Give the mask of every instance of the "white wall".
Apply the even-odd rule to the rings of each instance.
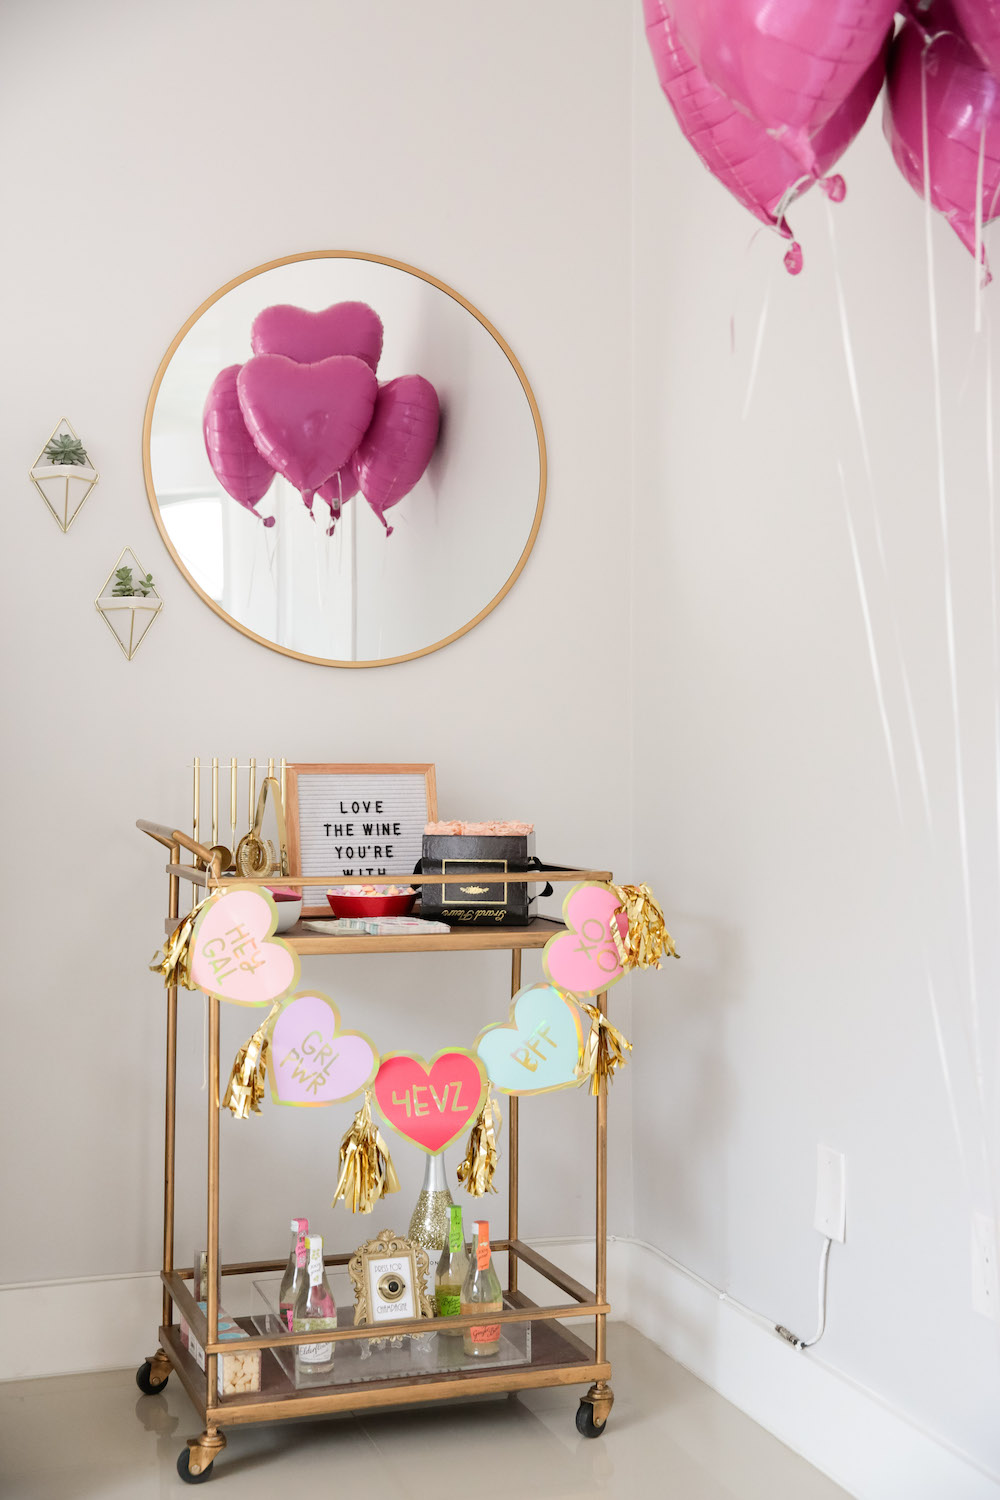
[[[886,589],[876,566],[871,500],[847,384],[824,199],[815,193],[792,212],[806,260],[798,281],[782,272],[780,246],[727,198],[687,147],[658,88],[639,25],[635,25],[635,630],[655,668],[635,680],[635,867],[663,896],[683,960],[634,988],[635,1234],[807,1338],[814,1329],[819,1237],[812,1228],[817,1142],[845,1151],[848,1165],[848,1244],[831,1255],[829,1329],[815,1356],[995,1472],[1000,1469],[997,1329],[970,1307],[970,1211],[990,1209],[960,1017],[969,1006],[936,477],[922,205],[897,175],[875,117],[844,162],[849,198],[832,212],[891,583]],[[997,860],[983,347],[973,339],[971,261],[940,221],[934,228],[955,601],[961,749],[969,817],[974,949],[984,1016],[997,1013]],[[900,765],[900,829],[837,476],[842,463],[871,589],[872,633],[882,653],[887,715]],[[921,942],[940,997],[962,1128],[973,1164],[965,1187],[932,1025]],[[929,859],[893,632],[896,617],[926,760],[935,847]],[[945,1494],[901,1475],[873,1451],[865,1494]],[[996,1100],[996,1026],[986,1020],[983,1047],[991,1102]],[[761,308],[770,295],[755,391],[743,420]],[[714,1378],[732,1388],[734,1368],[720,1346]],[[768,1372],[760,1365],[756,1393],[766,1408]],[[794,1418],[785,1439],[805,1441]]]
[[[2,108],[6,142],[2,309],[7,378],[0,410],[0,459],[8,524],[0,564],[6,627],[9,939],[5,965],[5,1139],[0,1281],[144,1271],[159,1265],[163,996],[146,966],[159,940],[165,890],[162,853],[133,828],[136,816],[185,822],[191,755],[286,755],[290,760],[435,760],[442,815],[534,818],[543,857],[626,867],[628,819],[608,787],[628,755],[628,713],[619,693],[627,531],[607,528],[609,497],[626,510],[629,316],[628,28],[609,6],[515,1],[501,15],[453,0],[365,5],[175,0],[170,5],[15,1],[4,9]],[[149,383],[169,340],[200,301],[231,276],[273,257],[318,246],[376,251],[428,269],[474,300],[519,353],[541,406],[552,465],[548,500],[537,547],[515,591],[481,627],[443,652],[400,667],[353,673],[306,666],[256,646],[213,616],[178,575],[161,545],[144,495],[139,434]],[[263,1255],[283,1246],[289,1213],[307,1211],[341,1244],[353,1247],[369,1228],[328,1210],[348,1107],[324,1113],[272,1110],[247,1126],[224,1120],[226,1254]],[[390,1045],[435,1051],[505,1014],[508,974],[502,956],[304,964],[303,978],[332,990],[346,1015]],[[591,1225],[592,1113],[581,1096],[526,1105],[539,1144],[526,1151],[524,1233],[580,1233]],[[182,997],[179,1257],[204,1241],[199,1163],[204,1132],[201,999]],[[83,437],[103,477],[69,535],[59,534],[25,472],[62,414]],[[92,602],[124,543],[154,572],[164,611],[134,660],[126,664]],[[628,1082],[616,1091],[612,1223],[630,1228]],[[399,1142],[403,1195],[389,1222],[407,1223],[422,1162]],[[250,1028],[247,1012],[225,1011],[222,1050],[228,1059]]]
[[[613,1093],[612,1228],[640,1237],[804,1334],[812,1327],[818,1237],[810,1227],[817,1141],[848,1153],[849,1240],[831,1259],[830,1329],[816,1357],[988,1468],[998,1469],[996,1332],[969,1310],[969,1207],[990,1208],[962,1056],[965,938],[958,871],[919,203],[897,177],[874,121],[846,163],[851,193],[835,219],[893,590],[873,570],[871,509],[844,369],[822,199],[796,210],[807,266],[798,282],[686,148],[657,89],[636,14],[601,4],[511,3],[502,14],[456,3],[233,5],[24,4],[7,5],[2,110],[15,151],[7,172],[2,315],[10,375],[0,416],[8,537],[0,558],[8,636],[4,682],[12,776],[7,838],[32,880],[7,879],[18,904],[6,963],[5,1108],[16,1147],[5,1162],[2,1280],[145,1271],[158,1264],[162,1000],[145,966],[159,936],[160,856],[132,828],[135,815],[184,818],[191,754],[436,760],[443,813],[534,816],[542,852],[642,875],[663,895],[684,960],[635,983],[635,1061]],[[138,436],[149,380],[173,332],[213,287],[266,258],[317,245],[376,250],[426,267],[478,302],[522,358],[543,410],[552,468],[549,499],[535,555],[507,602],[445,653],[397,668],[350,674],[301,665],[255,647],[210,615],[168,563],[144,500]],[[936,238],[955,556],[962,724],[976,906],[973,941],[986,1008],[998,974],[990,922],[996,882],[981,353],[972,346],[969,263],[941,226]],[[358,1233],[326,1211],[343,1117],[303,1120],[271,1108],[263,1120],[224,1129],[230,1250],[261,1255],[302,1200],[343,1243]],[[503,961],[458,957],[304,969],[399,1047],[466,1039],[502,1007]],[[886,661],[887,714],[899,748],[903,833],[899,830],[837,478],[843,464],[873,593],[873,634],[884,649],[896,616],[916,695],[937,844],[929,878],[898,670]],[[528,1234],[585,1233],[589,1218],[590,1118],[563,1096],[526,1106],[554,1171],[528,1191]],[[61,537],[24,476],[41,442],[64,413],[88,441],[104,477],[70,535]],[[93,595],[125,542],[153,570],[165,598],[163,618],[127,665],[92,609]],[[184,1003],[180,1252],[200,1241],[201,1014],[196,996]],[[941,998],[972,1182],[965,1187],[926,998],[920,932]],[[635,378],[635,547],[629,548],[629,384]],[[52,38],[79,78],[78,93],[45,82]],[[741,420],[761,305],[771,291],[749,418]],[[740,1399],[722,1344],[699,1371]],[[245,1015],[225,1014],[224,1053],[247,1033]],[[420,1164],[400,1145],[407,1213]],[[632,596],[635,672],[630,703],[626,615]],[[36,1232],[47,1225],[58,1241],[40,1267]],[[632,754],[634,849],[623,781]]]

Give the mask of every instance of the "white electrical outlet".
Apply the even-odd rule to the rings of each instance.
[[[815,1228],[825,1236],[842,1243],[846,1241],[846,1159],[844,1154],[821,1145],[818,1147],[816,1204],[814,1222]]]
[[[971,1241],[972,1305],[974,1310],[983,1316],[995,1320],[1000,1316],[1000,1284],[998,1280],[996,1227],[993,1219],[984,1214],[974,1213],[972,1217],[972,1232]]]

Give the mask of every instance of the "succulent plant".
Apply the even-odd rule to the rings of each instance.
[[[133,572],[131,566],[123,565],[115,569],[114,582],[112,590],[112,597],[148,597],[153,590],[153,579],[150,572],[138,580],[133,580]]]
[[[61,433],[50,439],[43,452],[43,456],[50,464],[62,464],[83,466],[89,464],[88,456],[80,439],[68,433]]]

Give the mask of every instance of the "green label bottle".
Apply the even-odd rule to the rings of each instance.
[[[451,1204],[449,1212],[448,1237],[438,1262],[435,1279],[435,1300],[437,1317],[441,1319],[457,1316],[461,1313],[462,1288],[469,1266],[469,1253],[465,1242],[461,1205]],[[462,1329],[453,1330],[442,1327],[440,1332],[450,1337],[461,1336]]]

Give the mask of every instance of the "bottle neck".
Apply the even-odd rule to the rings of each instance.
[[[324,1272],[323,1254],[322,1245],[318,1246],[310,1246],[308,1261],[308,1273],[310,1286],[320,1286],[323,1280]]]
[[[433,1192],[448,1191],[447,1177],[445,1164],[444,1154],[427,1155],[422,1191],[427,1192]]]

